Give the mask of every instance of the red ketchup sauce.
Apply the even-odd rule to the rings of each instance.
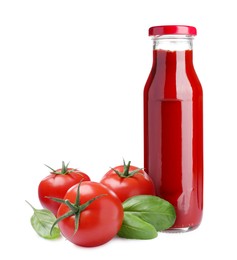
[[[165,199],[171,203],[175,208],[177,217],[172,229],[193,229],[199,225],[201,221],[203,208],[203,121],[202,88],[193,66],[192,54],[192,50],[175,51],[163,50],[153,50],[153,65],[144,90],[144,168],[154,181],[156,189],[157,196]]]

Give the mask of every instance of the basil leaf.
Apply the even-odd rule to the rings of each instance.
[[[134,239],[152,239],[156,237],[157,237],[157,232],[154,226],[144,221],[138,217],[128,212],[128,213],[125,212],[123,221],[122,226],[119,231],[118,234],[118,236],[125,238]]]
[[[149,223],[155,227],[157,231],[161,231],[169,228],[174,224],[176,217],[176,215],[174,207],[167,201],[156,196],[148,195],[139,195],[130,198],[126,200],[123,204],[124,212],[126,213],[130,212],[129,213],[140,218],[144,221]]]
[[[51,228],[53,224],[56,220],[56,218],[52,212],[46,209],[36,209],[27,201],[26,201],[31,207],[33,209],[34,213],[31,218],[31,225],[38,235],[46,239],[54,239],[60,237],[60,230],[57,225],[53,228],[51,234],[50,233]]]

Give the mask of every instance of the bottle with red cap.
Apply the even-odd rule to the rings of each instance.
[[[171,230],[174,231],[188,231],[197,228],[201,222],[203,209],[203,96],[202,87],[195,71],[193,64],[193,40],[196,33],[196,28],[191,26],[177,25],[156,26],[149,29],[149,36],[151,36],[153,41],[153,64],[144,89],[144,167],[153,180],[156,188],[156,195],[167,200],[172,203],[176,210],[176,220]]]

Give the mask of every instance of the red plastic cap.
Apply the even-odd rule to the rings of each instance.
[[[170,34],[187,35],[194,35],[194,37],[197,33],[197,32],[196,28],[192,26],[180,25],[164,25],[162,26],[158,26],[150,27],[149,30],[149,36],[164,35]]]

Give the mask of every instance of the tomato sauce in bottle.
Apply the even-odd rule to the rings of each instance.
[[[152,68],[144,89],[144,168],[153,180],[156,188],[156,195],[172,203],[176,210],[176,220],[171,230],[180,231],[180,232],[194,229],[199,226],[202,218],[203,204],[203,99],[202,88],[193,65],[193,57],[192,42],[196,32],[196,27],[175,25],[177,26],[157,26],[149,28],[149,36],[152,36],[153,42],[153,63]]]

